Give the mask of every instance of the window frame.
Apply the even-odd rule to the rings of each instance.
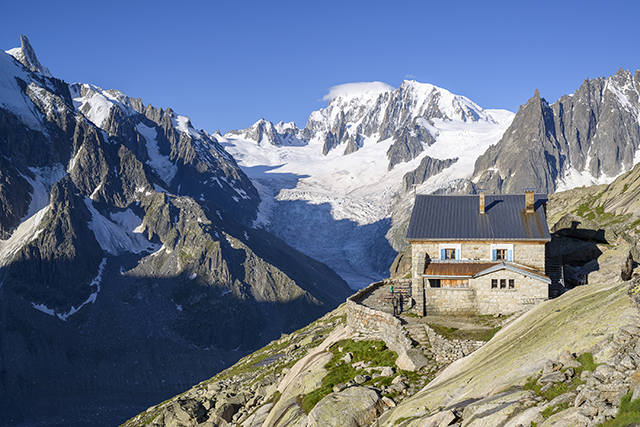
[[[448,261],[461,260],[461,244],[454,244],[448,243],[450,244],[439,244],[439,248],[438,259],[442,261]],[[455,258],[447,258],[447,250],[454,250]]]
[[[514,262],[514,244],[490,244],[490,259],[493,261],[510,262]],[[502,259],[498,259],[497,254],[499,250],[506,250],[506,257]]]

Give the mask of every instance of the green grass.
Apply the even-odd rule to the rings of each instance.
[[[631,400],[633,392],[628,392],[621,400],[618,414],[615,419],[606,422],[600,425],[602,427],[622,427],[635,422],[640,422],[640,399]]]
[[[322,386],[306,395],[299,397],[298,402],[307,415],[323,397],[333,392],[333,387],[341,383],[345,383],[359,374],[365,374],[366,372],[353,368],[352,364],[356,362],[363,361],[371,362],[370,367],[393,366],[397,357],[396,353],[388,349],[383,341],[354,341],[349,339],[340,341],[332,346],[330,350],[333,354],[333,358],[325,366],[328,372],[322,381]],[[349,364],[340,359],[348,352],[353,353],[353,359]],[[364,384],[374,384],[373,379]]]
[[[500,325],[491,329],[461,329],[453,327],[448,327],[432,323],[428,324],[435,332],[447,339],[452,340],[465,340],[488,341],[501,329]]]
[[[577,361],[582,364],[583,370],[591,371],[593,372],[600,364],[595,363],[594,359],[592,354],[587,352],[588,353],[584,353],[577,357]]]

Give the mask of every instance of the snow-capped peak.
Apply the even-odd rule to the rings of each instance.
[[[116,90],[104,90],[96,85],[75,83],[69,86],[75,108],[80,111],[93,123],[98,127],[103,129],[106,120],[109,116],[109,114],[114,105],[117,105],[125,114],[129,116],[137,114],[130,98],[121,92]]]
[[[31,71],[36,72],[48,77],[52,77],[50,71],[40,63],[28,39],[25,35],[20,35],[21,43],[21,47],[10,49],[7,53],[12,56]]]

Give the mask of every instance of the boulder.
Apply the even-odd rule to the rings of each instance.
[[[396,365],[399,369],[403,370],[412,371],[416,371],[423,367],[428,365],[429,363],[428,359],[426,359],[420,350],[412,348],[402,352],[396,361]]]
[[[539,408],[535,407],[531,407],[511,418],[503,427],[512,427],[529,426],[538,424],[539,425],[544,419]]]
[[[366,425],[375,420],[382,412],[382,403],[379,395],[375,390],[365,387],[354,386],[339,393],[332,393],[321,399],[309,414],[307,421],[307,427],[358,427]]]
[[[538,425],[541,427],[587,427],[590,423],[590,419],[581,413],[580,409],[573,407],[551,416],[541,424]]]
[[[565,374],[559,371],[556,371],[543,376],[539,379],[538,379],[537,383],[541,385],[545,385],[551,383],[553,384],[556,383],[562,382],[566,379]]]

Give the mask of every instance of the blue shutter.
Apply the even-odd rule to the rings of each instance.
[[[497,251],[498,250],[494,249],[492,251],[492,260],[495,261],[496,261],[497,257]]]
[[[441,260],[445,260],[445,249],[441,249]]]
[[[460,249],[456,249],[455,252],[455,258],[456,260],[460,260]]]
[[[513,253],[512,249],[508,249],[507,256],[507,261],[511,262],[512,260],[513,262]]]

